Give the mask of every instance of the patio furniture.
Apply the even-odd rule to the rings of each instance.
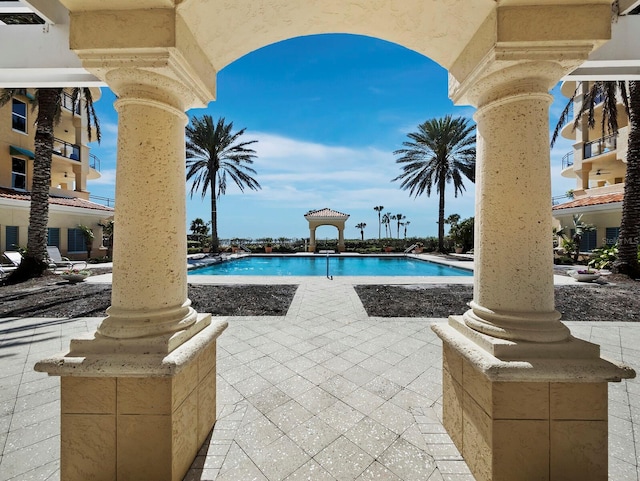
[[[4,251],[4,256],[12,263],[14,267],[18,267],[22,260],[22,257],[20,253],[16,251]]]
[[[22,256],[19,252],[15,251],[6,251],[2,254],[14,265],[11,267],[4,267],[5,275],[8,271],[13,270],[19,266],[22,260]],[[50,259],[47,259],[48,265],[49,268],[54,270],[59,266]]]
[[[68,258],[62,256],[57,246],[47,246],[47,250],[49,258],[49,263],[54,265],[56,267],[62,267],[72,269],[84,269],[87,265],[87,261],[72,261]],[[81,267],[75,267],[81,265]]]

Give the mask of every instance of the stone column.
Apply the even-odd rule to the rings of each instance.
[[[310,235],[309,252],[315,252],[316,242],[315,234],[316,230],[315,226],[311,227],[310,228]]]
[[[61,478],[66,481],[147,479],[159,481],[181,481],[216,420],[216,339],[226,327],[226,321],[212,322],[210,314],[197,314],[187,296],[185,143],[184,128],[187,121],[184,111],[195,103],[180,57],[172,58],[171,54],[158,56],[148,65],[122,67],[120,59],[100,58],[102,69],[98,71],[118,96],[116,105],[119,115],[112,304],[96,333],[72,340],[69,352],[38,362],[35,369],[61,377]]]
[[[494,337],[513,340],[552,342],[566,340],[570,331],[559,321],[560,315],[554,308],[551,194],[548,107],[552,100],[545,85],[532,80],[502,92],[501,96],[487,102],[478,109],[475,118],[477,125],[476,208],[475,224],[476,228],[474,287],[474,298],[463,318],[467,326]]]
[[[343,252],[345,251],[344,230],[344,226],[338,226],[338,252]]]
[[[572,337],[554,306],[551,198],[548,107],[551,100],[548,91],[561,76],[562,67],[556,62],[523,61],[499,71],[500,62],[495,61],[479,70],[471,85],[462,84],[453,96],[461,91],[476,105],[477,139],[474,294],[469,310],[461,316],[451,316],[447,325],[434,325],[433,329],[443,341],[443,420],[445,427],[478,481],[572,480],[603,481],[607,480],[607,382],[635,376],[634,370],[600,359],[598,346]]]
[[[101,335],[111,338],[133,338],[162,335],[184,329],[195,323],[196,315],[187,297],[187,278],[185,266],[187,261],[186,230],[185,151],[184,128],[188,119],[183,111],[175,106],[145,97],[137,92],[128,92],[126,86],[121,89],[127,93],[114,103],[119,115],[118,142],[118,165],[116,181],[116,197],[113,282],[112,305],[107,311],[108,316],[97,330]]]

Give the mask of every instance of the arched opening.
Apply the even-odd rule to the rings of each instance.
[[[99,455],[105,442],[62,442],[62,446],[88,445],[99,473],[129,469],[147,479],[180,479],[215,421],[215,369],[215,340],[225,325],[193,310],[186,295],[186,238],[184,164],[184,111],[205,105],[214,98],[216,73],[231,62],[260,47],[288,38],[325,32],[345,32],[385,39],[430,57],[450,71],[449,96],[457,103],[478,106],[478,165],[476,189],[476,266],[473,302],[469,311],[433,328],[443,341],[444,423],[477,478],[523,480],[538,472],[552,479],[606,479],[606,448],[593,452],[592,446],[607,446],[600,418],[606,402],[606,381],[632,376],[631,372],[600,359],[596,348],[571,337],[554,308],[549,232],[551,224],[548,133],[549,88],[610,36],[610,2],[566,0],[563,4],[479,1],[453,2],[334,0],[312,3],[275,0],[267,4],[241,0],[228,9],[220,2],[193,0],[177,4],[150,0],[144,5],[166,7],[120,11],[121,1],[106,11],[103,0],[65,1],[71,10],[71,42],[86,67],[105,80],[118,96],[119,127],[115,256],[112,307],[92,340],[73,341],[70,354],[40,367],[59,376],[92,378],[84,382],[63,382],[63,394],[87,394],[98,381],[129,387],[127,392],[160,394],[169,429],[161,430],[151,412],[136,412],[141,403],[133,402],[137,423],[117,444],[117,468]],[[603,397],[597,412],[589,411],[586,432],[553,418],[554,408],[570,396],[572,407],[592,408],[591,392]],[[101,406],[84,407],[82,419],[69,411],[65,419],[68,433],[82,434],[87,412],[102,415]],[[86,453],[78,453],[60,469],[67,480],[70,465],[83,462]],[[114,425],[126,426],[128,411],[113,412]],[[146,175],[151,152],[154,160],[152,175]],[[147,253],[132,248],[147,241]],[[327,335],[339,337],[347,333],[333,329]],[[577,371],[588,374],[575,383]],[[505,223],[518,218],[518,227]],[[148,240],[152,225],[156,235]]]

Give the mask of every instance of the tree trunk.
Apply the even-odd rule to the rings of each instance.
[[[444,177],[441,178],[443,179],[439,181],[438,189],[439,197],[439,206],[438,229],[438,252],[444,252],[444,235],[445,213],[445,188]]]
[[[219,252],[219,243],[217,227],[217,208],[216,185],[216,173],[210,165],[209,170],[210,177],[211,200],[211,213],[212,235],[211,251],[210,252],[215,254]]]
[[[381,214],[382,213],[378,212],[379,222],[379,241],[381,238]]]
[[[622,216],[618,242],[618,257],[613,266],[613,272],[627,275],[633,278],[640,278],[640,269],[638,263],[638,246],[640,234],[640,111],[640,81],[629,81],[630,103],[630,128],[628,141],[627,164],[625,179]]]
[[[41,89],[37,89],[38,109],[37,122],[35,137],[35,156],[34,160],[27,247],[26,252],[20,265],[10,276],[9,282],[14,283],[21,282],[31,278],[40,276],[48,269],[47,256],[47,232],[49,205],[49,192],[51,180],[51,168],[54,132],[54,121],[62,89]]]

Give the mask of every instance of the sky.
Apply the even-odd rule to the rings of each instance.
[[[386,213],[406,215],[408,237],[437,236],[438,197],[433,189],[431,196],[412,197],[391,180],[402,172],[393,153],[425,120],[451,115],[472,119],[475,109],[469,106],[454,106],[447,94],[447,71],[427,57],[392,43],[364,36],[333,34],[301,37],[266,46],[239,59],[217,73],[217,98],[204,109],[191,109],[188,117],[211,115],[216,121],[220,116],[233,123],[234,131],[246,128],[242,141],[258,140],[252,146],[257,154],[254,165],[261,190],[241,192],[231,183],[218,203],[218,234],[221,239],[279,237],[296,238],[309,237],[308,223],[303,217],[308,211],[327,207],[351,215],[346,224],[345,237],[352,240],[361,237],[355,224],[366,223],[365,238],[378,238],[378,214],[372,207],[382,205]],[[91,151],[100,158],[102,178],[87,183],[92,195],[115,198],[117,114],[113,108],[114,93],[103,87],[101,98],[95,105],[102,129],[102,143],[91,143]],[[467,180],[464,193],[455,199],[451,183],[446,188],[445,216],[456,213],[463,219],[474,215],[474,184]],[[559,196],[574,187],[574,181],[560,177],[562,156],[572,148],[570,140],[560,139],[551,153],[552,193]],[[210,197],[196,193],[192,198],[187,194],[187,227],[195,217],[210,221]],[[556,86],[550,113],[551,129],[567,101]],[[337,239],[337,229],[325,225],[317,230],[317,239]]]

